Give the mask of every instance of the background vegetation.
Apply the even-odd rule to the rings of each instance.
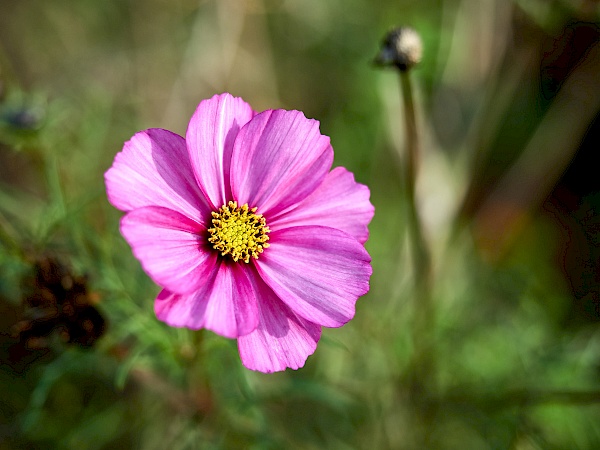
[[[597,162],[600,100],[600,6],[593,0],[104,0],[0,0],[0,449],[231,449],[356,449],[453,448],[468,449],[600,449],[600,215],[600,194]],[[126,140],[138,130],[157,126],[183,134],[198,101],[225,90],[242,97],[258,110],[273,108],[298,109],[319,120],[336,151],[335,164],[345,166],[370,187],[376,211],[367,248],[374,259],[370,293],[358,301],[356,318],[342,329],[326,329],[317,351],[301,370],[267,375],[243,369],[234,342],[207,332],[169,328],[155,318],[152,304],[158,289],[142,271],[118,231],[119,214],[106,200],[102,175]],[[400,87],[394,70],[376,70],[372,64],[383,35],[396,24],[417,28],[424,41],[424,59],[411,74],[415,91],[422,155],[417,194],[433,264],[429,307],[419,303],[411,260],[401,166],[404,149]]]

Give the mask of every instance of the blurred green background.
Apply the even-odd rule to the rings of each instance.
[[[0,449],[414,449],[600,449],[600,184],[597,164],[600,99],[600,6],[593,0],[104,0],[0,0]],[[370,187],[376,211],[367,248],[374,259],[370,293],[358,300],[356,318],[341,329],[325,329],[318,349],[301,370],[266,375],[245,370],[238,359],[236,343],[208,332],[169,328],[154,317],[153,300],[158,290],[141,269],[117,230],[120,214],[106,200],[102,176],[125,141],[142,128],[161,127],[183,134],[198,102],[224,90],[243,98],[257,110],[273,108],[298,109],[321,122],[321,131],[331,137],[337,164],[345,166]],[[371,63],[387,30],[396,25],[412,25],[424,41],[424,61],[412,72],[422,156],[417,187],[418,205],[432,257],[430,304],[424,308],[415,292],[415,273],[411,265],[402,170],[404,139],[400,87],[396,71],[376,69]]]

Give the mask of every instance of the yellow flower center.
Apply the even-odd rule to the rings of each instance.
[[[266,242],[270,239],[267,235],[270,231],[263,216],[255,213],[257,208],[249,208],[247,204],[240,206],[234,201],[229,201],[227,205],[223,205],[218,212],[212,212],[212,227],[208,229],[210,235],[208,240],[216,250],[220,251],[222,256],[229,254],[235,261],[242,260],[248,264],[251,257],[258,259],[259,255],[270,245]]]

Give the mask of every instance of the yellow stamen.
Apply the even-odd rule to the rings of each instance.
[[[214,249],[218,250],[222,256],[229,254],[234,261],[242,260],[246,263],[250,262],[250,257],[257,259],[264,249],[269,247],[267,235],[270,231],[263,216],[256,213],[257,207],[251,208],[246,204],[239,207],[235,201],[229,201],[227,205],[223,205],[218,212],[212,212],[212,227],[208,229],[210,235],[208,241],[212,244]]]

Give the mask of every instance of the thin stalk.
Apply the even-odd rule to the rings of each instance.
[[[416,194],[416,182],[420,159],[420,153],[412,86],[409,71],[400,71],[400,77],[404,115],[404,121],[406,141],[406,150],[404,164],[404,172],[409,239],[413,266],[414,286],[414,321],[412,333],[414,352],[409,379],[410,394],[418,413],[419,419],[416,423],[421,430],[421,440],[423,444],[427,443],[427,429],[436,414],[431,402],[425,400],[432,394],[431,390],[434,385],[435,367],[432,336],[430,331],[433,327],[434,315],[431,296],[432,290],[432,268],[430,251],[423,232],[423,228],[417,205]]]
[[[430,273],[431,260],[429,250],[422,231],[422,226],[417,207],[415,187],[416,183],[416,176],[419,165],[419,146],[416,122],[416,117],[412,91],[412,86],[408,71],[401,71],[400,75],[404,113],[406,144],[406,160],[404,165],[405,173],[405,186],[407,199],[407,209],[409,224],[409,232],[411,233],[412,255],[417,284],[429,279]]]
[[[0,211],[0,248],[2,245],[7,253],[11,253],[16,256],[23,261],[27,260],[25,253],[18,243],[14,236],[13,228],[8,220],[4,216]]]
[[[463,393],[452,393],[441,397],[436,400],[443,404],[452,405],[463,405],[467,404],[474,405],[483,410],[492,412],[507,408],[522,407],[536,407],[549,404],[560,405],[595,405],[600,403],[600,391],[595,390],[585,391],[562,391],[546,390],[538,388],[534,389],[518,389],[496,392],[479,392],[475,389],[471,389],[465,388]]]

